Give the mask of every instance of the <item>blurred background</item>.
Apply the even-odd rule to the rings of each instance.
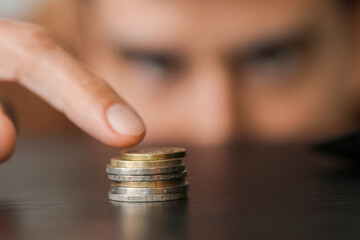
[[[0,17],[6,18],[23,19],[33,14],[38,8],[39,7],[47,1],[50,1],[48,0],[2,0],[0,3]]]
[[[357,0],[303,0],[281,1],[276,0],[250,1],[213,1],[205,5],[200,1],[141,1],[121,0],[117,1],[45,0],[1,0],[0,5],[0,17],[29,21],[45,27],[62,47],[94,73],[104,79],[113,89],[133,106],[144,120],[147,127],[145,142],[188,143],[196,145],[221,145],[236,140],[276,142],[311,142],[332,138],[356,130],[360,122],[360,74],[357,69],[360,64],[359,15]],[[21,135],[41,135],[82,134],[72,123],[33,94],[14,83],[0,83],[0,93],[10,100],[16,109]]]

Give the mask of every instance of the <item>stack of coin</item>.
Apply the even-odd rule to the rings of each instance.
[[[186,198],[189,185],[186,181],[187,172],[181,158],[186,156],[186,149],[174,147],[167,147],[165,148],[146,148],[134,150],[122,151],[120,156],[112,158],[110,165],[107,165],[106,170],[108,174],[108,178],[112,181],[109,197],[110,201],[141,202],[145,202],[168,201]]]

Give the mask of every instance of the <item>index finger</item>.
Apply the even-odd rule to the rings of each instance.
[[[117,147],[127,147],[135,144],[141,141],[145,134],[145,127],[143,122],[136,112],[119,96],[116,94],[106,82],[89,71],[78,61],[71,56],[51,40],[46,31],[41,29],[36,29],[26,38],[20,33],[14,37],[13,42],[21,43],[17,47],[15,57],[11,56],[17,63],[15,70],[15,80],[41,97],[57,109],[65,114],[69,119],[86,132],[97,139],[109,145]],[[11,55],[11,49],[1,49],[4,52],[8,51],[7,54]]]

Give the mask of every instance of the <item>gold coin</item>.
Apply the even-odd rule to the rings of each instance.
[[[119,159],[130,160],[161,160],[179,158],[185,157],[186,153],[186,149],[185,148],[173,147],[164,147],[160,148],[143,148],[131,150],[122,151],[120,156]]]
[[[113,182],[113,186],[121,187],[138,188],[150,188],[169,187],[182,185],[189,184],[184,180],[186,179],[177,179],[175,180],[163,181],[145,182]]]
[[[126,168],[155,168],[168,167],[177,166],[182,164],[182,160],[180,159],[159,160],[155,161],[143,161],[125,160],[116,158],[112,158],[111,161],[111,166],[113,167]]]

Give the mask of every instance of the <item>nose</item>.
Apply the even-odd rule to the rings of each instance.
[[[212,63],[214,64],[206,64],[201,67],[199,67],[193,72],[191,82],[195,85],[191,88],[194,92],[190,95],[195,97],[191,101],[194,111],[192,119],[192,132],[195,133],[195,139],[192,135],[192,141],[196,140],[198,144],[205,145],[219,145],[228,141],[232,136],[234,129],[234,105],[231,88],[231,80],[229,75],[225,68],[218,64]]]

